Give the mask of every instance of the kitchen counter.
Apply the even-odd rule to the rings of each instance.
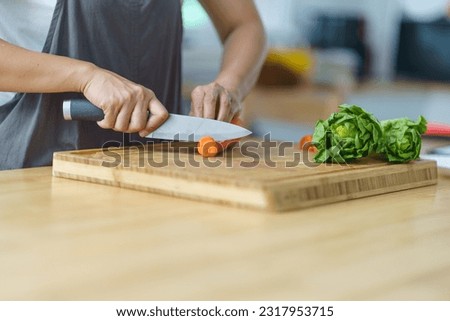
[[[238,209],[141,192],[52,177],[50,167],[0,172],[0,300],[350,300],[450,300],[450,178],[441,176],[438,185],[280,214]]]

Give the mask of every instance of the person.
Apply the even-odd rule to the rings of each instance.
[[[123,133],[127,133],[125,141],[145,141],[143,137],[157,128],[168,118],[169,112],[180,113],[181,93],[181,55],[182,21],[181,12],[182,0],[142,0],[138,1],[120,0],[55,0],[53,15],[47,37],[42,52],[33,51],[0,39],[0,91],[18,93],[0,107],[0,169],[9,169],[50,165],[54,151],[105,147],[108,142],[125,140]],[[196,87],[192,92],[190,116],[213,118],[228,122],[242,110],[242,101],[255,83],[264,60],[266,49],[266,35],[260,18],[252,0],[199,0],[212,20],[225,49],[220,70],[214,82]],[[103,110],[105,118],[98,122],[64,121],[61,108],[63,100],[84,97]],[[21,16],[11,17],[4,7],[0,15],[8,15],[12,24],[26,18]],[[24,2],[6,1],[12,7]]]

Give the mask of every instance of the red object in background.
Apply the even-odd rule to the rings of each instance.
[[[439,123],[435,122],[429,122],[427,125],[427,130],[424,135],[429,136],[449,136],[450,138],[450,125],[448,124]]]

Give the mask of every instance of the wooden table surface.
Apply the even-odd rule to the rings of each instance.
[[[244,210],[52,177],[50,167],[0,172],[0,300],[297,300],[450,300],[450,178],[440,177],[438,185],[281,214]]]

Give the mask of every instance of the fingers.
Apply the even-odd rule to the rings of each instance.
[[[122,106],[116,118],[115,123],[113,128],[115,131],[124,132],[129,132],[130,130],[130,126],[131,118],[133,111],[134,107],[134,103],[129,103],[122,105]]]
[[[98,122],[97,122],[99,126],[105,129],[110,129],[114,128],[118,113],[119,113],[120,109],[113,105],[109,105],[106,103],[104,104],[99,104],[98,107],[99,107],[103,110],[104,114],[105,115],[103,120]]]
[[[203,103],[205,95],[205,92],[203,88],[199,86],[194,89],[191,94],[191,108],[190,115],[192,116],[199,117],[203,117]]]
[[[221,121],[223,121],[230,122],[233,116],[231,113],[231,102],[232,98],[227,94],[229,93],[222,92],[220,96],[220,107],[217,119]]]
[[[212,83],[204,86],[199,86],[194,89],[191,95],[192,101],[190,115],[193,116],[219,120],[229,122],[231,121],[235,114],[239,113],[241,109],[241,105],[240,103],[233,93],[216,83]]]
[[[222,91],[222,88],[219,88],[218,85],[213,85],[212,88],[205,93],[203,104],[203,118],[215,119],[216,115],[216,111],[218,99],[218,97]]]
[[[101,105],[105,115],[104,119],[98,123],[100,127],[107,129],[112,129],[116,131],[129,133],[136,132],[145,128],[147,120],[147,114],[150,97],[143,99],[138,99],[134,97],[127,99],[113,99],[109,102],[106,102]]]
[[[140,100],[137,103],[131,114],[131,120],[129,121],[129,125],[127,131],[128,133],[138,132],[142,130],[146,127],[148,116],[148,103],[145,101]]]
[[[158,99],[154,96],[149,105],[150,116],[146,123],[145,129],[139,131],[139,136],[144,137],[156,129],[166,121],[169,116],[169,114],[167,110]]]
[[[165,122],[169,116],[169,113],[159,100],[155,96],[149,101],[146,100],[137,102],[136,104],[129,104],[125,105],[120,108],[114,108],[110,107],[105,110],[105,119],[98,123],[102,128],[111,129],[121,132],[131,133],[138,132],[141,137],[145,137]]]
[[[103,120],[97,123],[102,128],[128,133],[139,132],[146,135],[163,123],[168,116],[168,112],[151,90],[128,80],[114,73],[97,67],[92,74],[91,78],[83,90],[83,93],[89,101],[103,110],[105,116]],[[153,114],[149,119],[149,110]]]

